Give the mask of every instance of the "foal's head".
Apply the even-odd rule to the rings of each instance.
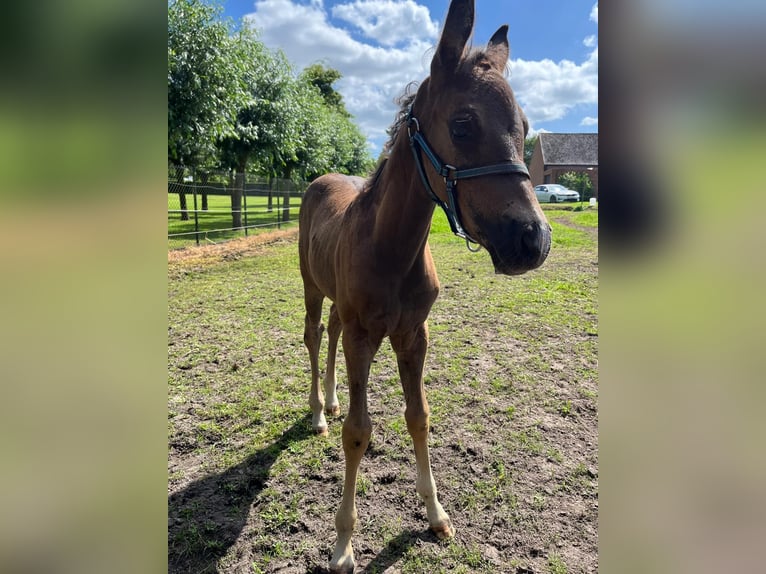
[[[530,180],[524,169],[524,144],[528,123],[504,75],[509,53],[506,25],[501,26],[483,50],[467,50],[466,45],[473,28],[474,0],[453,0],[431,66],[431,76],[421,84],[412,106],[412,114],[418,124],[411,123],[411,131],[418,130],[441,162],[468,176],[454,180],[455,188],[454,199],[459,221],[468,236],[486,248],[498,273],[519,274],[540,266],[548,255],[551,240],[550,227],[538,203]],[[429,159],[423,156],[423,169],[431,188],[439,199],[449,204],[445,178],[439,175]],[[489,169],[476,175],[471,169],[500,165],[510,169]]]

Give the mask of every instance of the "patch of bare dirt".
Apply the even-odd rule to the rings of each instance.
[[[299,227],[295,226],[289,229],[260,233],[247,237],[234,239],[215,244],[195,246],[168,251],[168,265],[202,265],[236,259],[261,253],[265,246],[272,245],[276,243],[294,241],[297,237]]]
[[[565,218],[549,218],[554,221],[564,226],[586,232],[592,235],[598,235],[598,229],[594,227],[590,226],[584,226],[573,222]]]

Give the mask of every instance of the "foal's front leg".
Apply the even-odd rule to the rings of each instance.
[[[355,503],[356,480],[360,463],[370,441],[372,426],[368,412],[367,397],[367,384],[371,362],[383,337],[374,337],[356,324],[343,324],[343,347],[349,379],[349,404],[348,413],[343,425],[342,440],[345,459],[345,473],[342,500],[335,519],[337,539],[335,548],[330,565],[330,572],[348,574],[353,573],[355,565],[351,540],[357,521],[357,513]]]
[[[413,440],[417,470],[416,490],[425,503],[430,527],[440,539],[451,538],[455,533],[450,519],[438,500],[437,491],[432,473],[428,446],[429,420],[429,408],[423,385],[423,369],[428,343],[428,326],[424,323],[413,331],[389,337],[396,354],[406,403],[405,418],[409,433]]]

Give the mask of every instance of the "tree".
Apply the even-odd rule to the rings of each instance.
[[[561,184],[570,189],[577,191],[580,195],[581,201],[585,201],[589,199],[592,194],[592,190],[593,188],[591,178],[584,172],[578,172],[571,171],[561,174],[557,179],[557,183]]]
[[[366,175],[371,169],[374,164],[369,152],[366,139],[355,124],[351,121],[350,116],[346,117],[339,111],[332,110],[331,115],[331,153],[331,163],[327,170],[352,175]]]
[[[524,144],[524,161],[527,167],[529,168],[531,164],[532,156],[539,137],[538,135],[534,135],[536,136],[526,138]]]
[[[341,72],[332,68],[326,68],[318,63],[305,68],[301,74],[301,76],[304,80],[317,88],[328,106],[338,109],[343,115],[350,116],[346,110],[342,99],[342,95],[334,89],[332,85],[342,77]]]
[[[291,95],[294,80],[289,63],[282,52],[271,53],[257,38],[256,32],[244,25],[235,38],[238,54],[242,61],[247,63],[243,73],[247,96],[242,106],[238,109],[231,134],[219,139],[219,152],[222,166],[235,171],[236,175],[231,191],[233,227],[242,227],[241,213],[246,171],[249,164],[255,163],[256,170],[273,177],[277,172],[276,168],[294,155],[294,143],[297,138],[294,117],[303,111],[295,106],[295,100]]]
[[[305,167],[308,178],[313,178],[328,170],[348,174],[364,175],[370,170],[374,164],[372,159],[369,155],[366,139],[352,120],[352,116],[346,109],[341,95],[332,85],[343,76],[340,72],[332,68],[327,68],[320,64],[313,64],[302,71],[300,78],[317,89],[325,102],[329,115],[325,123],[329,132],[329,163],[317,169],[312,170],[310,165]]]
[[[218,140],[232,133],[235,114],[245,101],[246,93],[242,70],[245,65],[231,38],[229,26],[218,18],[222,8],[197,0],[174,0],[168,6],[168,161],[178,166],[195,166],[215,153],[215,145]],[[186,210],[185,195],[180,192],[181,209]],[[177,177],[182,184],[183,168],[177,170]],[[188,214],[184,211],[181,219],[188,219]]]

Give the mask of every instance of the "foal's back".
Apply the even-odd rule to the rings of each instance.
[[[339,238],[344,228],[343,220],[349,207],[362,191],[366,182],[364,178],[339,174],[328,174],[315,179],[307,189],[302,200],[299,217],[299,243],[300,267],[305,287],[314,286],[326,297],[335,300],[335,254]]]

